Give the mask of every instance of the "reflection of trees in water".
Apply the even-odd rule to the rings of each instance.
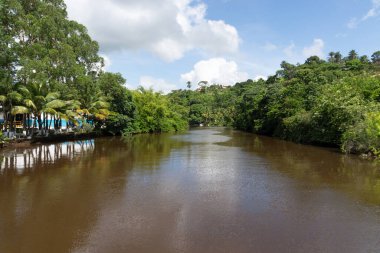
[[[57,144],[45,145],[41,145],[26,149],[15,149],[8,151],[0,156],[0,174],[8,172],[14,172],[20,174],[31,171],[41,165],[46,164],[51,164],[55,163],[58,159],[66,159],[71,160],[78,156],[83,155],[87,152],[93,151],[94,147],[94,140],[85,140],[83,141],[68,142]]]
[[[73,142],[58,144],[37,146],[30,149],[17,149],[2,155],[0,175],[0,222],[1,226],[0,237],[0,252],[68,252],[80,242],[97,222],[99,214],[113,203],[121,201],[125,196],[129,173],[133,169],[157,168],[161,160],[169,155],[172,149],[182,144],[172,140],[169,135],[138,135],[124,142],[117,138],[100,138],[93,141]]]
[[[126,153],[128,154],[128,158],[134,162],[137,167],[144,169],[149,169],[158,168],[162,160],[169,157],[170,153],[173,149],[177,149],[182,147],[187,144],[170,137],[174,136],[171,134],[142,134],[140,135],[136,135],[123,139],[123,141],[126,147]]]
[[[318,186],[326,185],[343,191],[348,194],[368,203],[380,205],[380,168],[377,162],[366,161],[351,155],[343,155],[336,151],[318,147],[296,144],[267,137],[258,136],[251,134],[237,132],[233,132],[234,137],[228,142],[222,145],[231,145],[243,147],[245,151],[252,152],[264,158],[270,163],[270,167],[302,182],[306,182],[311,185]]]

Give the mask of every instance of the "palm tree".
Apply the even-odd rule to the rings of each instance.
[[[34,117],[34,128],[36,128],[38,123],[39,130],[48,129],[51,125],[48,120],[48,115],[56,117],[59,113],[60,109],[64,108],[67,104],[66,102],[60,99],[60,94],[57,92],[50,92],[49,86],[47,84],[35,83],[31,83],[30,85],[24,86],[19,87],[19,91],[24,97],[23,102],[23,106],[17,106],[17,113],[28,113],[28,121],[30,118],[30,112]]]
[[[86,100],[81,103],[82,109],[78,109],[77,112],[81,115],[87,120],[91,120],[93,119],[101,121],[105,120],[110,114],[111,113],[109,109],[110,106],[108,102],[107,103],[107,98],[101,95],[103,94],[99,93],[98,93],[93,96],[89,96]]]
[[[18,90],[18,85],[12,84],[10,83],[6,84],[2,83],[1,85],[0,83],[0,104],[2,105],[2,109],[4,114],[4,125],[7,131],[8,126],[10,131],[14,130],[14,126],[13,124],[15,112],[22,111],[23,108],[19,108],[18,104],[23,100],[23,96],[22,95]]]

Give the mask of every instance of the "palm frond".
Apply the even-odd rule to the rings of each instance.
[[[14,106],[11,111],[12,116],[13,115],[20,114],[25,114],[30,112],[28,108],[24,106]]]
[[[41,110],[43,112],[48,114],[55,115],[57,114],[57,111],[55,109],[51,108],[45,108]]]
[[[69,109],[80,109],[80,107],[81,103],[77,100],[70,100],[66,101],[66,104]]]
[[[55,100],[53,100],[49,102],[45,105],[45,108],[48,108],[57,109],[65,107],[66,105],[65,101],[57,99]]]
[[[22,100],[22,95],[19,93],[15,91],[13,91],[8,94],[8,98],[9,98],[14,101],[17,101],[18,102]]]
[[[28,88],[24,86],[19,86],[18,89],[18,91],[24,95],[30,95],[30,92]]]
[[[66,111],[65,115],[70,118],[74,118],[78,116],[79,115],[75,112],[70,110],[66,110]]]
[[[39,95],[34,97],[34,101],[38,103],[42,103],[46,102],[46,100],[44,96],[41,96]]]
[[[60,97],[60,93],[58,92],[51,92],[47,94],[45,98],[46,100],[47,101],[51,102],[50,101],[58,99]]]
[[[33,101],[29,99],[25,99],[24,102],[25,105],[30,108],[36,109],[36,106]]]
[[[106,108],[110,107],[109,103],[104,101],[97,101],[93,103],[92,106],[93,107],[98,109],[102,108]]]
[[[97,113],[93,115],[95,116],[95,118],[99,120],[104,120],[108,117],[107,116],[102,114]]]
[[[79,114],[91,114],[89,110],[87,109],[78,109],[75,111]]]
[[[110,115],[110,111],[107,109],[100,109],[98,110],[100,114],[102,114],[106,116],[109,116]]]
[[[7,97],[4,95],[0,95],[0,102],[3,103],[7,100]]]

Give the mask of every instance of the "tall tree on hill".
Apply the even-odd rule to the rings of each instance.
[[[359,57],[358,53],[354,50],[352,50],[348,53],[348,57],[347,58],[349,61],[358,59]]]

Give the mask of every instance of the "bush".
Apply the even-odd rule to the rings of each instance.
[[[372,112],[365,115],[364,119],[360,121],[355,125],[345,132],[343,136],[343,140],[342,151],[349,153],[370,153],[376,156],[380,157],[380,111]]]
[[[108,133],[106,134],[118,135],[122,134],[124,130],[128,128],[132,123],[132,121],[130,117],[125,115],[119,114],[113,114],[115,115],[110,115],[108,119],[106,120],[105,125],[104,132]]]
[[[9,141],[9,139],[5,137],[2,131],[0,131],[0,148],[2,146]]]

